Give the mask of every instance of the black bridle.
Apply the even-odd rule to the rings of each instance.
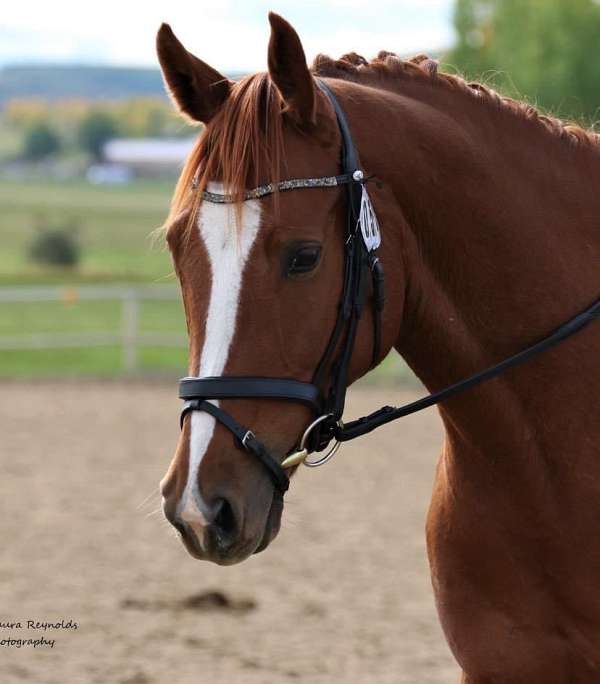
[[[303,462],[307,465],[320,465],[329,460],[340,444],[368,433],[382,425],[439,403],[460,392],[490,379],[563,341],[600,316],[600,300],[535,344],[495,365],[439,391],[402,407],[386,406],[373,413],[344,425],[342,419],[348,382],[348,370],[352,356],[359,321],[369,294],[373,315],[373,340],[372,365],[379,361],[381,342],[381,322],[384,303],[384,273],[376,252],[379,241],[379,231],[365,186],[368,181],[361,169],[346,117],[331,89],[323,81],[317,80],[318,86],[329,99],[335,111],[342,140],[341,175],[316,178],[290,179],[258,187],[245,193],[244,200],[257,199],[277,191],[306,188],[347,186],[347,210],[343,289],[335,324],[327,346],[310,383],[281,378],[233,376],[194,378],[183,378],[179,385],[179,395],[185,402],[181,415],[181,426],[188,412],[205,411],[232,432],[238,445],[256,457],[268,471],[278,493],[282,494],[290,487],[286,469]],[[250,430],[241,425],[228,413],[208,400],[258,398],[280,399],[302,403],[317,417],[307,428],[296,451],[286,457],[280,464]],[[235,200],[232,196],[204,191],[202,200],[215,203],[230,203]],[[324,451],[335,439],[335,444],[326,455],[313,462],[305,460],[310,453]]]

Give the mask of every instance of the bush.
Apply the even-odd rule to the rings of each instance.
[[[116,136],[118,132],[118,128],[116,123],[111,115],[102,111],[92,111],[84,117],[79,126],[78,137],[80,146],[96,160],[101,162],[103,148],[105,143]]]
[[[31,126],[25,135],[23,156],[29,160],[38,161],[58,153],[61,147],[61,142],[57,133],[48,125],[44,123],[38,123]]]
[[[58,227],[38,226],[37,233],[28,248],[28,253],[31,260],[39,264],[69,268],[73,268],[77,266],[80,260],[80,248],[77,236],[77,227],[74,223],[68,226]]]

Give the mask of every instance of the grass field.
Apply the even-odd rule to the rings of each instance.
[[[0,337],[37,333],[118,333],[121,325],[121,307],[117,300],[108,301],[7,303],[0,304]],[[78,348],[7,351],[0,352],[0,377],[70,377],[84,375],[99,377],[113,376],[122,373],[122,349],[116,346]],[[185,333],[185,322],[180,301],[141,301],[139,315],[139,332]],[[169,373],[175,375],[184,374],[187,364],[187,353],[185,348],[173,348],[139,347],[138,352],[138,373]]]
[[[174,182],[139,181],[125,186],[93,186],[84,181],[2,181],[0,189],[0,286],[103,283],[175,283],[169,253],[160,242],[152,239],[151,233],[165,220]],[[121,307],[118,301],[64,302],[0,304],[0,336],[46,333],[117,332],[121,324]],[[121,350],[117,347],[78,348],[80,349],[0,351],[0,378],[17,377],[113,376],[122,373]],[[52,225],[78,223],[83,257],[80,267],[74,271],[40,268],[27,259],[27,247],[40,220]],[[140,331],[185,334],[185,323],[180,301],[144,301],[140,310]],[[184,373],[187,366],[186,349],[150,348],[139,349],[139,371],[143,373],[167,373],[176,376]],[[391,357],[376,371],[375,380],[404,380],[411,375],[397,358]]]
[[[0,284],[75,282],[154,282],[172,278],[172,269],[169,255],[162,244],[152,240],[151,234],[165,219],[175,182],[141,181],[123,186],[93,186],[84,181],[25,181],[21,182],[1,180],[0,185],[0,236]],[[27,247],[36,233],[36,227],[40,224],[55,226],[75,224],[83,255],[80,267],[72,272],[40,268],[27,259]]]
[[[174,182],[141,181],[125,186],[93,186],[84,181],[2,181],[0,185],[0,286],[60,284],[111,283],[175,283],[170,257],[164,245],[152,239],[151,234],[166,216]],[[119,330],[121,311],[118,301],[94,301],[90,302],[57,302],[0,304],[0,335],[20,335],[32,333],[72,332],[115,332]],[[83,375],[103,376],[121,373],[121,350],[117,347],[94,348],[11,351],[0,351],[0,377],[65,376]],[[55,226],[76,223],[82,251],[82,264],[74,271],[39,267],[28,260],[27,249],[39,223]],[[140,330],[146,332],[186,332],[180,301],[147,301],[142,304],[140,312]],[[167,372],[177,375],[186,369],[186,349],[146,348],[138,350],[140,372]]]

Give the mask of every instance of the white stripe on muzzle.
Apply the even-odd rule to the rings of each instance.
[[[232,205],[202,202],[198,217],[198,228],[209,258],[211,270],[211,290],[206,323],[204,344],[199,362],[198,376],[221,376],[227,362],[235,330],[244,268],[260,228],[261,208],[258,199],[243,202],[240,226],[236,226],[235,210]],[[178,515],[198,532],[198,528],[207,525],[208,508],[201,498],[198,485],[198,470],[213,436],[215,419],[205,412],[195,411],[191,413],[191,428],[189,448],[189,465],[187,483],[178,507]],[[224,189],[221,184],[209,183],[208,191],[222,193]],[[202,534],[197,534],[198,540],[202,544]]]

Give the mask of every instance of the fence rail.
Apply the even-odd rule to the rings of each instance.
[[[143,301],[177,301],[181,295],[176,287],[161,285],[126,286],[116,285],[99,286],[91,285],[80,286],[4,287],[0,288],[0,304],[8,304],[50,302],[72,304],[83,301],[116,301],[121,303],[120,329],[116,331],[35,333],[0,336],[0,350],[6,351],[19,350],[67,349],[90,347],[120,346],[122,367],[125,372],[134,372],[138,365],[138,348],[146,346],[161,347],[184,347],[188,344],[186,335],[167,332],[140,332],[140,306]]]
[[[178,288],[168,285],[83,285],[81,286],[34,286],[0,287],[0,303],[36,302],[45,301],[69,302],[99,300],[109,301],[131,298],[139,300],[177,300],[180,296]]]

